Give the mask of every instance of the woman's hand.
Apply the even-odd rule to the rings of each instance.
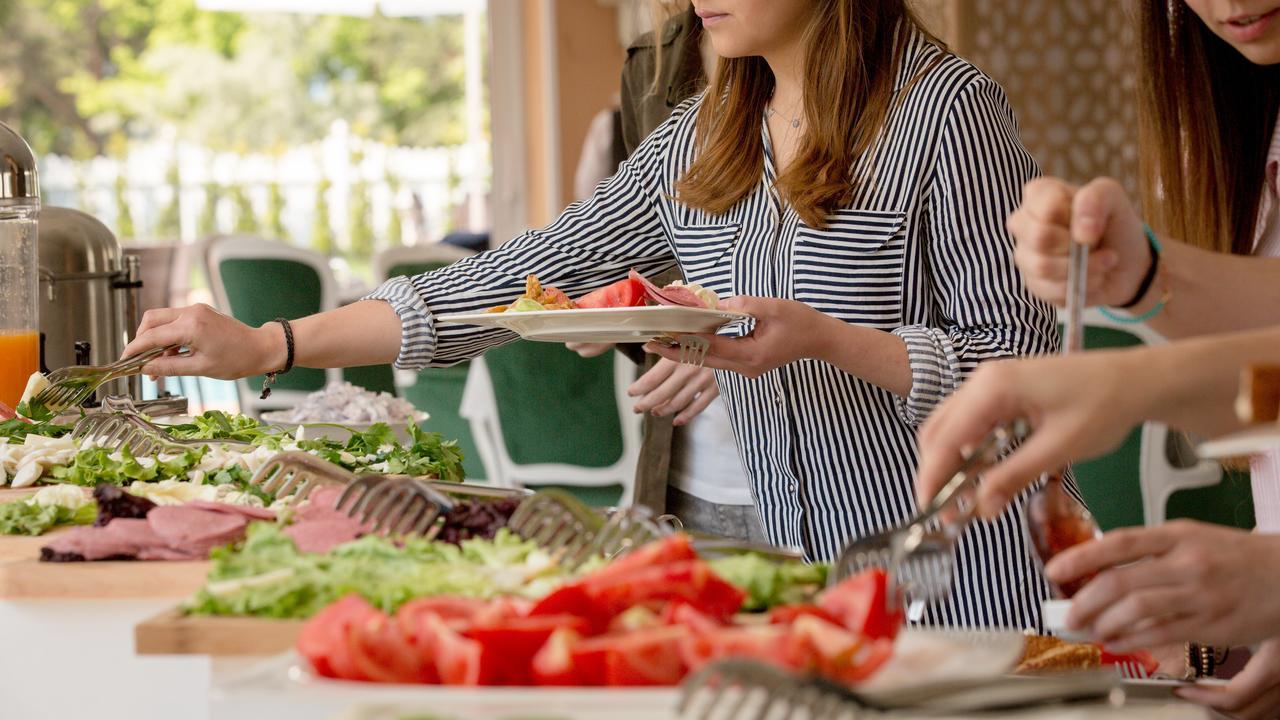
[[[1241,671],[1224,686],[1199,686],[1176,689],[1175,693],[1185,699],[1214,709],[1241,720],[1269,720],[1280,716],[1280,639],[1271,639],[1263,643]]]
[[[285,363],[286,347],[282,327],[277,323],[269,323],[260,328],[252,328],[202,303],[185,307],[149,310],[144,315],[135,338],[124,350],[124,356],[130,356],[158,347],[178,345],[188,349],[186,354],[177,357],[174,351],[147,364],[142,372],[154,377],[165,376],[204,376],[221,379],[232,380],[281,369]]]
[[[648,411],[657,416],[676,414],[672,424],[679,426],[687,423],[704,410],[720,393],[712,370],[679,363],[675,361],[663,358],[628,388],[628,394],[639,398],[634,407],[635,412],[640,413]]]
[[[710,344],[704,365],[727,370],[752,378],[758,377],[768,371],[803,358],[820,357],[824,342],[832,333],[823,331],[830,323],[845,324],[797,301],[769,298],[740,296],[720,301],[718,309],[749,314],[755,318],[755,328],[750,335],[738,338],[702,335]],[[679,361],[681,350],[651,342],[644,346],[644,350],[674,361]]]
[[[593,358],[604,354],[615,347],[613,343],[597,343],[569,342],[565,344],[567,349],[576,353],[581,357],[586,358]]]
[[[990,430],[1001,423],[1025,417],[1032,425],[1033,433],[1021,446],[984,472],[978,491],[978,513],[991,519],[999,515],[1011,499],[1045,472],[1066,466],[1070,461],[1103,454],[1121,443],[1131,428],[1143,419],[1144,397],[1160,388],[1148,388],[1152,375],[1134,353],[1100,352],[1066,357],[984,362],[967,381],[927,418],[918,435],[920,462],[917,478],[917,495],[922,504],[933,497],[960,465],[963,452],[977,445]]]
[[[1051,580],[1061,583],[1099,573],[1074,597],[1067,623],[1120,652],[1173,642],[1193,641],[1213,645],[1249,644],[1275,636],[1280,623],[1280,537],[1250,533],[1226,527],[1188,521],[1174,521],[1155,528],[1127,528],[1107,533],[1103,538],[1070,548],[1051,560],[1045,569]]]
[[[1021,206],[1008,218],[1007,227],[1017,240],[1015,260],[1031,293],[1057,305],[1065,304],[1069,243],[1073,240],[1091,247],[1086,295],[1088,304],[1118,306],[1131,302],[1150,264],[1150,252],[1142,224],[1122,186],[1113,180],[1102,177],[1079,189],[1056,178],[1038,178],[1025,184]]]

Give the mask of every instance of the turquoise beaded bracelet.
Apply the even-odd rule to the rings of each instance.
[[[1152,262],[1149,270],[1141,283],[1133,301],[1129,305],[1137,304],[1148,293],[1158,271],[1159,261],[1163,249],[1155,233],[1148,225],[1144,224],[1143,228],[1150,247]],[[1167,293],[1156,305],[1146,312],[1136,316],[1128,316],[1120,315],[1105,307],[1099,307],[1099,312],[1105,317],[1114,322],[1122,324],[1139,324],[1147,321],[1158,315],[1164,308],[1168,300]]]

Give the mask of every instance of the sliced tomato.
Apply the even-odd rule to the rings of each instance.
[[[298,652],[309,661],[316,673],[326,677],[354,680],[365,680],[370,679],[359,671],[352,657],[349,639],[349,628],[373,616],[383,615],[357,594],[352,593],[329,605],[307,621],[300,632],[297,644]]]
[[[866,643],[865,639],[839,625],[812,615],[800,615],[790,626],[793,643],[792,657],[804,663],[802,667],[815,668],[824,674],[834,677],[845,671],[854,664],[856,656]]]
[[[816,617],[836,625],[842,625],[841,621],[826,610],[816,605],[806,604],[779,605],[768,612],[769,622],[775,624],[789,625],[801,616],[811,616]]]
[[[744,592],[716,575],[706,563],[700,560],[692,560],[636,569],[628,573],[613,575],[606,581],[593,580],[589,588],[596,602],[614,614],[636,605],[665,601],[682,601],[712,618],[725,619],[739,611],[746,596]]]
[[[452,596],[434,596],[420,598],[410,601],[402,605],[397,612],[397,618],[409,618],[423,612],[428,612],[436,615],[446,621],[457,619],[471,621],[475,615],[488,606],[487,602],[481,599]]]
[[[679,625],[688,629],[692,632],[708,632],[720,629],[723,625],[720,621],[702,612],[685,602],[681,601],[674,601],[666,605],[659,619],[660,623],[666,625]]]
[[[883,570],[871,569],[851,577],[828,589],[819,596],[819,605],[849,630],[872,639],[884,638],[893,639],[904,622],[902,609],[890,610],[888,606],[887,585],[887,576]]]
[[[1150,652],[1143,650],[1127,653],[1111,653],[1100,646],[1101,651],[1100,664],[1105,665],[1115,665],[1129,663],[1137,663],[1144,667],[1148,674],[1155,673],[1159,667],[1159,662]]]
[[[0,421],[8,420],[17,416],[15,410],[2,402],[0,402]]]
[[[850,685],[858,684],[870,677],[877,671],[889,660],[893,653],[894,644],[892,640],[885,638],[880,638],[863,644],[849,665],[832,674],[833,678]]]
[[[665,686],[677,684],[684,676],[687,671],[680,652],[680,643],[685,634],[683,628],[672,626],[635,631],[614,636],[605,651],[604,678],[606,686]]]
[[[645,294],[643,285],[634,279],[628,278],[590,292],[575,302],[576,307],[584,309],[640,306],[644,304]]]
[[[572,651],[575,646],[582,641],[582,636],[573,630],[561,628],[553,631],[541,648],[536,652],[530,665],[533,682],[538,685],[555,686],[572,686],[592,684],[579,677],[574,661]]]
[[[471,618],[471,622],[476,625],[491,625],[500,624],[512,619],[528,616],[533,606],[533,602],[520,598],[503,597],[494,599],[483,605]]]
[[[482,645],[474,640],[464,637],[446,624],[440,616],[422,612],[416,619],[421,624],[415,635],[418,649],[428,652],[424,657],[432,660],[441,683],[447,685],[469,685],[491,684],[492,674],[483,664],[484,656]]]
[[[722,627],[707,631],[695,631],[687,633],[682,639],[680,645],[681,659],[689,671],[696,671],[709,662],[732,657],[754,659],[777,664],[795,666],[787,652],[789,629],[780,625]]]
[[[493,683],[509,685],[525,685],[532,681],[531,667],[535,657],[555,632],[563,630],[579,635],[585,630],[587,623],[584,619],[569,615],[545,615],[530,617],[513,617],[494,624],[473,626],[464,632],[463,636],[479,643],[482,649],[481,663],[486,678]]]
[[[607,564],[582,578],[581,583],[587,588],[611,582],[618,577],[627,575],[638,569],[664,565],[697,559],[697,555],[688,536],[681,533],[659,540],[651,542],[613,560]]]
[[[579,581],[561,586],[538,601],[529,612],[529,616],[556,615],[568,614],[582,618],[587,622],[586,634],[591,635],[605,632],[614,614],[599,603]]]
[[[353,664],[361,674],[375,682],[392,683],[409,683],[432,682],[436,675],[433,663],[424,663],[401,631],[395,620],[381,613],[377,613],[351,625],[348,634]]]

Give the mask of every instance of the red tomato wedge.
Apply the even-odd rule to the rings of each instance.
[[[1142,666],[1148,674],[1155,673],[1159,667],[1159,663],[1150,652],[1143,650],[1127,653],[1110,653],[1105,648],[1101,648],[1100,664],[1105,665],[1114,665],[1128,663],[1136,663]]]
[[[532,677],[535,684],[549,686],[569,686],[593,684],[580,677],[576,669],[572,652],[574,647],[582,641],[581,636],[572,630],[564,629],[556,629],[534,656],[530,665]]]
[[[597,603],[615,614],[636,605],[666,601],[682,601],[711,618],[727,619],[740,610],[745,596],[744,592],[716,575],[705,562],[694,560],[638,569],[624,575],[616,575],[604,582],[590,578],[588,588]]]
[[[427,612],[434,614],[445,620],[462,620],[471,621],[479,612],[487,607],[489,603],[481,599],[450,596],[437,596],[416,599],[408,602],[401,606],[396,614],[399,619],[408,620],[420,613]]]
[[[609,308],[642,306],[645,300],[645,289],[641,283],[631,278],[628,278],[590,292],[574,302],[575,306],[580,309]]]
[[[307,621],[300,632],[296,647],[301,655],[309,661],[317,674],[327,677],[352,680],[365,680],[370,679],[359,671],[353,659],[350,648],[349,631],[352,626],[368,619],[383,614],[358,595],[350,594],[333,603]]]
[[[401,631],[396,621],[381,613],[377,613],[351,625],[348,633],[352,662],[360,674],[375,682],[396,683],[409,683],[430,682],[437,678],[434,663],[424,663],[413,646],[409,642]]]
[[[774,607],[768,614],[769,622],[775,624],[790,625],[798,618],[802,616],[811,616],[819,618],[836,625],[843,625],[841,620],[819,606],[806,604],[793,604]]]
[[[873,569],[848,578],[823,592],[819,599],[820,607],[839,621],[847,629],[872,639],[886,638],[893,639],[905,620],[901,610],[892,611],[888,610],[887,576],[883,570]]]
[[[660,686],[677,684],[683,677],[686,671],[680,652],[680,642],[686,634],[684,628],[668,626],[630,632],[618,636],[598,638],[607,642],[604,652],[604,683],[609,686]]]
[[[461,634],[465,637],[478,642],[482,649],[482,666],[486,668],[485,674],[491,681],[501,684],[519,685],[528,684],[532,681],[532,664],[537,653],[547,644],[550,637],[557,631],[567,631],[577,635],[586,630],[586,620],[570,615],[546,615],[533,617],[513,617],[491,625],[470,627]]]
[[[438,616],[422,612],[417,618],[421,625],[417,635],[419,646],[427,651],[426,657],[432,658],[441,683],[448,685],[471,685],[490,684],[495,674],[494,669],[483,664],[484,656],[482,645],[477,641],[464,637],[450,627]]]
[[[680,645],[681,659],[690,671],[696,671],[706,664],[718,660],[733,657],[752,659],[794,667],[802,667],[801,658],[794,658],[787,653],[789,630],[781,625],[761,625],[757,626],[720,627],[712,630],[689,632],[682,638]]]

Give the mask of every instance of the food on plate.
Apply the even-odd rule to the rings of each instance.
[[[324,389],[308,394],[301,403],[289,410],[270,414],[272,422],[299,423],[313,423],[360,424],[377,422],[396,423],[414,419],[417,412],[412,403],[386,392],[373,392],[346,382],[328,384]]]
[[[324,554],[302,552],[277,524],[253,523],[242,545],[217,549],[211,553],[212,566],[206,584],[183,606],[189,614],[269,617],[274,618],[307,618],[349,592],[356,592],[384,611],[392,612],[412,598],[442,595],[482,598],[505,596],[541,598],[571,575],[534,544],[501,529],[493,539],[468,539],[456,545],[417,538],[405,539],[400,546],[381,536],[368,535],[336,547]]]
[[[102,485],[95,489],[95,499],[98,504],[98,517],[92,527],[78,527],[56,536],[41,549],[41,560],[51,562],[110,560],[203,560],[213,548],[238,541],[243,537],[250,520],[275,520],[275,513],[270,510],[220,503],[196,501],[179,505],[157,505],[148,500],[131,495],[112,485]]]
[[[1092,643],[1079,643],[1066,641],[1052,636],[1030,634],[1025,636],[1023,654],[1014,670],[1014,674],[1044,674],[1094,669],[1107,665],[1134,664],[1142,666],[1149,675],[1157,671],[1158,663],[1151,654],[1145,651],[1123,654],[1113,654],[1106,651],[1099,645]]]
[[[543,288],[535,276],[528,276],[526,292],[510,304],[490,308],[489,313],[538,311],[543,310],[621,308],[644,306],[648,302],[660,305],[715,309],[718,304],[718,295],[713,291],[696,284],[688,284],[677,281],[660,288],[632,268],[627,278],[597,289],[576,300],[571,300],[556,288]]]
[[[356,681],[458,685],[671,686],[709,662],[728,657],[748,657],[802,672],[816,672],[849,685],[868,678],[890,657],[897,626],[878,620],[863,624],[883,630],[881,637],[870,637],[817,607],[778,617],[771,623],[746,623],[737,614],[746,594],[715,574],[705,562],[697,558],[687,537],[678,535],[652,543],[571,581],[534,603],[501,598],[485,602],[456,597],[421,598],[404,603],[391,614],[352,593],[329,605],[307,622],[298,638],[297,648],[318,675]],[[885,583],[859,575],[824,592],[821,601],[837,607],[867,607],[870,614],[888,612],[865,592]]]
[[[677,281],[660,288],[633,269],[630,273],[630,279],[640,284],[644,289],[646,298],[656,304],[674,306],[715,309],[718,305],[719,298],[715,292],[696,284],[688,284]]]
[[[497,306],[488,310],[489,313],[518,312],[571,309],[576,305],[566,294],[554,287],[543,287],[535,275],[529,274],[526,279],[526,291],[508,305]]]

